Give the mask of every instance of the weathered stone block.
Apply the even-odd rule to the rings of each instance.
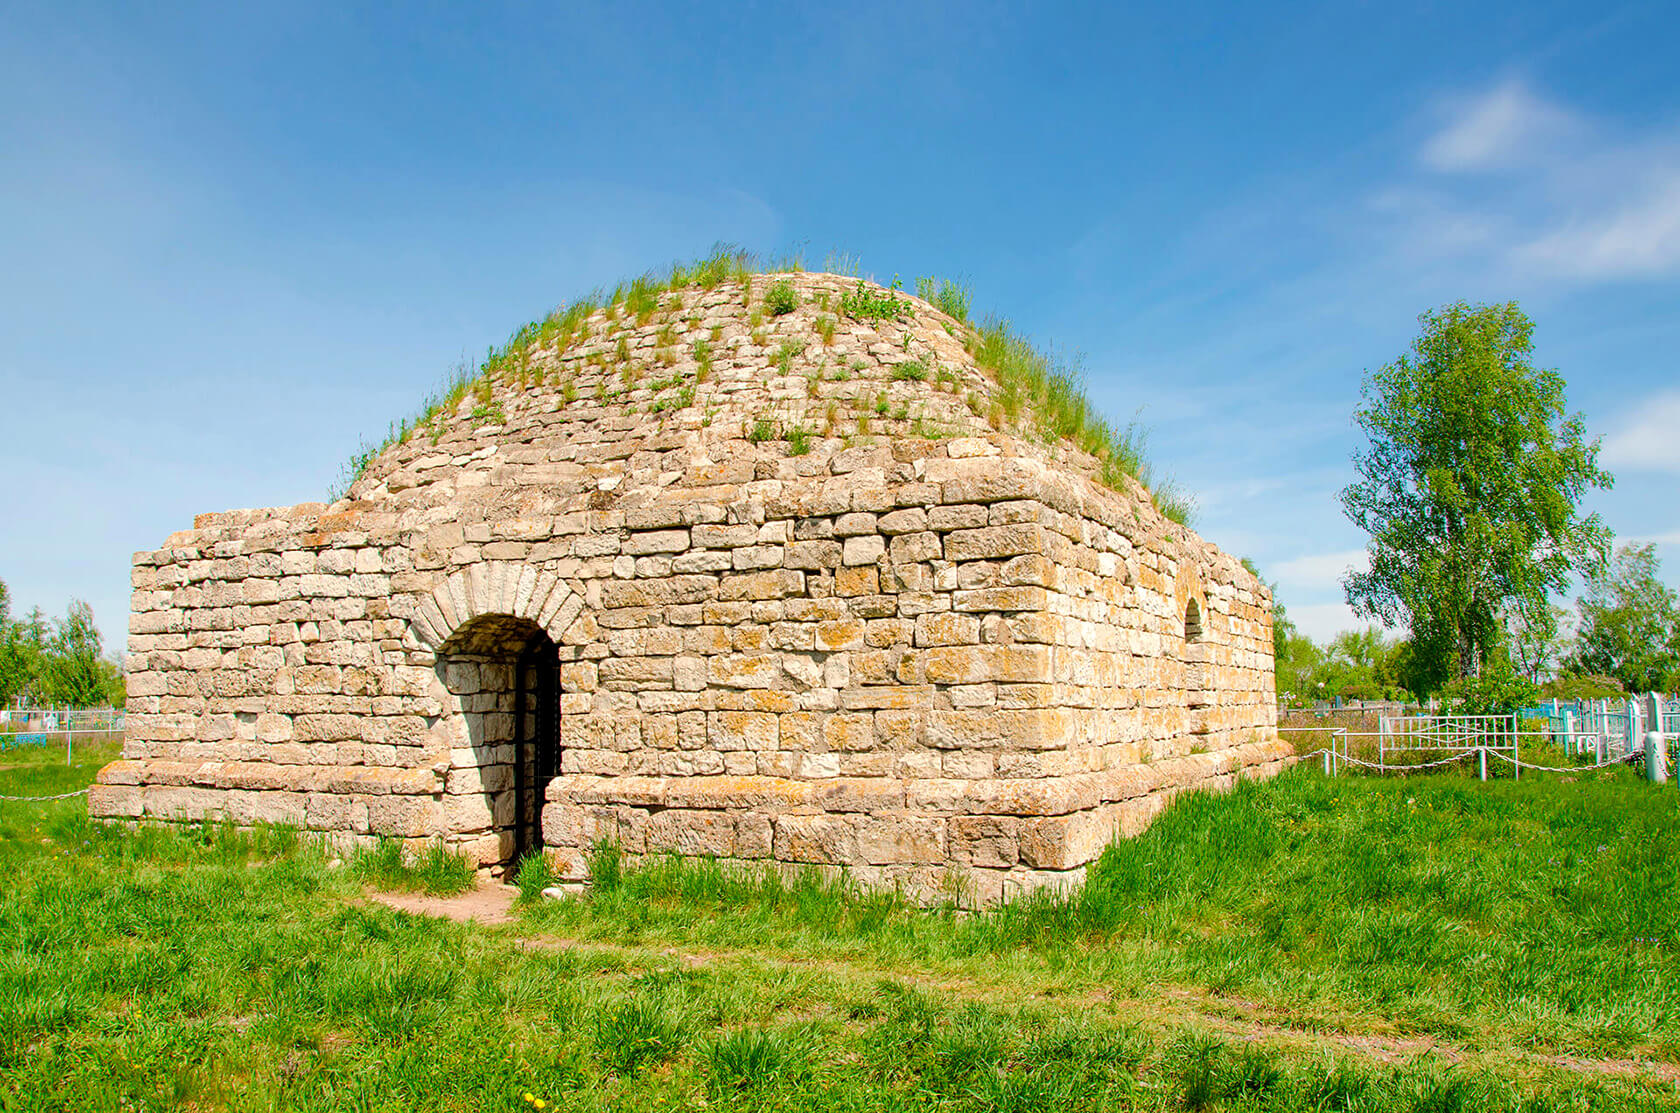
[[[392,796],[375,796],[366,801],[369,828],[375,834],[414,838],[440,836],[447,833],[440,803],[428,797]]]
[[[1068,815],[1025,819],[1019,826],[1019,847],[1023,863],[1038,869],[1067,870],[1094,860],[1117,834],[1114,823],[1106,813],[1099,810]]]
[[[898,534],[892,538],[889,547],[889,559],[896,564],[911,564],[942,559],[942,548],[939,535],[928,531]]]
[[[837,568],[841,564],[842,544],[831,540],[794,541],[786,546],[784,567],[812,571]]]
[[[923,613],[917,617],[915,632],[915,644],[919,647],[973,645],[980,642],[980,620],[974,616],[949,613]]]
[[[781,663],[775,654],[762,653],[714,657],[708,660],[708,674],[710,684],[734,688],[768,688],[773,686],[781,669]]]
[[[656,553],[674,553],[681,552],[689,548],[689,531],[682,529],[630,533],[623,543],[621,551],[631,555],[642,555]]]
[[[862,818],[858,822],[856,838],[858,856],[866,863],[877,865],[912,863],[934,865],[947,859],[946,829],[945,820],[933,817],[897,814]]]
[[[929,515],[927,510],[919,505],[893,511],[881,516],[876,524],[876,532],[889,537],[922,531],[929,529]]]
[[[799,863],[844,865],[858,859],[856,834],[853,822],[849,819],[836,816],[781,815],[774,818],[773,856],[778,860]]]
[[[804,590],[804,572],[783,568],[764,572],[728,575],[724,577],[718,586],[717,596],[720,601],[765,600],[780,599],[801,594]]]
[[[818,623],[816,627],[814,647],[823,652],[835,652],[864,648],[864,623],[855,619],[842,620]]]
[[[668,810],[650,816],[646,828],[646,845],[648,852],[672,852],[683,855],[729,857],[736,853],[736,823],[734,817],[723,811]]]
[[[737,571],[752,571],[779,567],[783,564],[784,558],[783,545],[754,545],[734,550],[732,554],[733,568]]]
[[[932,648],[925,653],[925,674],[929,682],[948,684],[972,684],[991,681],[1006,682],[1042,681],[1050,679],[1050,648],[1045,646],[970,645]]]
[[[1019,821],[1013,817],[960,815],[949,820],[948,836],[951,860],[962,865],[990,868],[1006,868],[1014,866],[1020,858],[1017,831]]]
[[[877,515],[873,513],[859,512],[842,514],[833,521],[832,536],[842,538],[877,533]]]
[[[1024,554],[1036,554],[1042,552],[1044,543],[1041,527],[1034,524],[1020,524],[956,530],[945,535],[945,558],[953,561],[992,560]]]
[[[880,591],[878,570],[873,563],[859,566],[838,568],[835,573],[835,594],[842,597],[873,595]]]
[[[779,720],[776,714],[768,712],[738,711],[712,712],[708,718],[708,737],[711,745],[718,750],[758,750],[773,749],[779,744]]]
[[[88,788],[88,802],[89,814],[96,818],[134,818],[144,814],[144,790],[137,785],[95,783]]]
[[[1045,589],[1034,587],[1001,587],[955,591],[952,598],[952,609],[961,612],[979,612],[1042,611],[1047,607],[1049,598]]]
[[[878,535],[862,535],[848,538],[843,545],[842,563],[847,566],[854,566],[871,564],[878,560],[886,551],[886,540]]]

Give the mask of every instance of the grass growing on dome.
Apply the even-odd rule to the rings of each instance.
[[[1099,461],[1098,480],[1112,489],[1123,490],[1126,478],[1135,479],[1149,490],[1163,517],[1188,526],[1194,510],[1192,501],[1180,493],[1171,481],[1156,477],[1147,456],[1147,430],[1136,420],[1117,426],[1097,410],[1085,392],[1080,369],[1051,355],[1014,330],[1007,320],[993,316],[970,332],[968,349],[979,365],[993,377],[998,387],[997,401],[1007,422],[1020,426],[1030,419],[1042,439],[1049,443],[1063,439]]]
[[[916,283],[919,297],[962,324],[967,350],[998,384],[993,426],[1030,431],[1049,444],[1063,439],[1099,460],[1098,482],[1122,492],[1129,478],[1144,485],[1163,517],[1188,526],[1195,505],[1171,480],[1156,475],[1146,455],[1146,431],[1137,420],[1117,425],[1099,412],[1086,395],[1081,372],[1036,346],[1001,316],[971,322],[972,290],[965,284],[923,275]],[[479,365],[460,364],[413,416],[392,424],[379,444],[364,443],[349,459],[330,495],[336,502],[385,449],[428,432],[435,439],[469,393],[479,388],[530,388],[533,359],[558,357],[589,337],[590,319],[604,309],[613,323],[622,317],[640,328],[664,310],[667,297],[692,288],[707,292],[731,281],[743,284],[743,306],[752,303],[754,275],[803,272],[803,258],[797,254],[766,261],[733,246],[720,244],[702,260],[675,263],[662,275],[651,271],[616,285],[608,295],[599,290],[519,328],[502,346],[491,348]],[[894,324],[913,316],[914,308],[896,278],[889,288],[869,287],[854,256],[830,254],[825,273],[857,279],[855,287],[841,293],[838,311],[859,321]],[[764,309],[753,309],[755,327],[765,308],[773,317],[791,312],[799,303],[790,281],[774,282],[764,294]],[[824,346],[831,342],[837,320],[824,315],[813,325]],[[712,369],[712,351],[696,347],[698,381],[705,381]],[[794,342],[787,341],[773,357],[786,375]],[[914,374],[914,364],[894,376],[925,379]],[[628,358],[620,336],[620,363]],[[680,297],[668,309],[681,312]]]

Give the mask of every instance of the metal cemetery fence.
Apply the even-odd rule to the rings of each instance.
[[[1487,780],[1490,758],[1519,778],[1523,769],[1564,772],[1603,767],[1646,757],[1646,740],[1653,732],[1658,736],[1651,778],[1661,780],[1671,748],[1680,740],[1680,699],[1652,694],[1623,700],[1568,703],[1557,701],[1502,715],[1380,714],[1372,731],[1369,720],[1351,726],[1283,726],[1279,732],[1324,742],[1302,757],[1320,757],[1328,774],[1350,767],[1381,772],[1414,772],[1461,765],[1473,759],[1479,779]],[[1525,746],[1531,755],[1548,754],[1548,765],[1522,759]]]
[[[1521,773],[1521,731],[1514,716],[1413,715],[1380,717],[1377,731],[1355,730],[1344,727],[1289,727],[1281,732],[1322,735],[1325,744],[1301,757],[1322,756],[1325,773],[1338,773],[1350,766],[1378,772],[1418,772],[1460,764],[1474,757],[1478,778],[1487,780],[1489,755],[1506,761],[1516,775]]]
[[[82,708],[61,707],[57,708],[0,708],[0,751],[27,746],[47,746],[61,742],[65,745],[67,764],[71,759],[74,742],[77,737],[121,735],[124,730],[124,710],[116,708]]]
[[[1597,754],[1601,760],[1610,753],[1625,753],[1639,748],[1646,733],[1656,731],[1671,739],[1680,732],[1680,697],[1664,696],[1655,693],[1612,700],[1550,701],[1524,709],[1517,714],[1525,721],[1544,721],[1544,731],[1560,745],[1571,747],[1570,752],[1577,755]]]

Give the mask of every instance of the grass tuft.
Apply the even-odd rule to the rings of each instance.
[[[972,300],[972,290],[965,284],[937,279],[931,276],[917,278],[917,295],[959,322],[967,323]]]
[[[417,855],[409,855],[402,841],[381,835],[372,845],[359,846],[353,853],[349,864],[352,876],[383,890],[417,890],[436,895],[451,895],[467,891],[476,885],[476,872],[472,864],[439,842],[433,842]]]
[[[896,276],[889,290],[876,292],[860,279],[855,288],[842,296],[839,309],[843,314],[862,321],[903,320],[912,313],[910,303],[897,295],[902,285]]]
[[[804,352],[806,346],[804,342],[789,339],[782,342],[773,358],[782,376],[792,374],[792,360]]]
[[[605,1009],[598,1015],[595,1036],[600,1056],[609,1069],[623,1075],[632,1075],[651,1065],[668,1060],[682,1050],[688,1041],[688,1025],[684,1016],[662,993],[637,995]]]
[[[533,850],[520,859],[515,875],[515,884],[519,891],[521,901],[529,903],[540,899],[543,891],[554,883],[555,879],[545,854],[540,850]]]
[[[1178,494],[1170,480],[1156,481],[1146,455],[1146,434],[1137,420],[1114,426],[1096,410],[1084,391],[1080,369],[1056,359],[1015,332],[1006,320],[990,319],[971,334],[969,351],[998,384],[998,400],[1002,420],[1012,423],[1021,422],[1030,406],[1040,436],[1047,441],[1066,440],[1098,460],[1098,481],[1113,489],[1124,491],[1126,479],[1134,479],[1150,490],[1159,487],[1163,493],[1156,501],[1164,516],[1187,525],[1193,516],[1193,503]]]
[[[795,311],[799,304],[799,297],[791,281],[786,279],[774,282],[764,294],[764,309],[773,317],[786,315]]]
[[[617,891],[623,880],[624,872],[622,851],[616,841],[602,840],[595,844],[591,850],[588,861],[590,884],[597,893],[611,893]]]
[[[742,1095],[759,1093],[793,1081],[807,1072],[806,1051],[785,1033],[758,1029],[751,1029],[724,1034],[707,1049],[707,1063],[710,1069],[709,1081],[714,1095],[730,1100]]]

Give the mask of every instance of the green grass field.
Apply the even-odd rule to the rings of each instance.
[[[1268,784],[1180,800],[1146,835],[1111,848],[1081,893],[980,914],[919,910],[812,878],[784,882],[704,864],[623,864],[601,851],[602,886],[576,901],[523,903],[515,922],[484,927],[400,912],[365,899],[365,885],[459,887],[460,872],[437,860],[412,870],[379,849],[335,870],[320,846],[290,830],[110,830],[89,824],[82,802],[0,803],[0,1109],[493,1110],[693,1108],[888,1110],[1603,1110],[1680,1108],[1675,854],[1679,793],[1612,774],[1482,785],[1458,777],[1331,781],[1304,768]],[[0,794],[44,794],[80,787],[106,754],[90,748],[71,769],[36,755],[0,754]]]

